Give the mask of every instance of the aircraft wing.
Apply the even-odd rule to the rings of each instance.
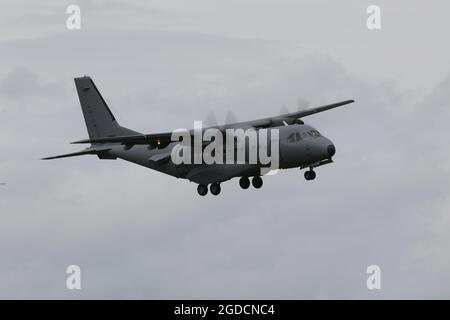
[[[328,110],[348,104],[353,103],[355,100],[347,100],[327,105],[272,117],[249,121],[209,127],[218,129],[224,133],[226,129],[235,128],[242,128],[244,129],[253,128],[257,129],[262,128],[268,128],[297,123],[303,123],[300,118]],[[86,139],[73,142],[73,144],[92,143],[119,143],[131,146],[141,144],[150,145],[156,147],[164,147],[170,143],[172,134],[170,131],[166,133],[146,134],[141,134],[109,137]],[[190,134],[193,135],[194,130],[189,130]],[[203,128],[204,131],[209,128]]]
[[[288,125],[296,123],[302,123],[300,118],[328,110],[348,104],[353,103],[355,100],[347,100],[327,105],[318,107],[285,114],[273,117],[270,117],[256,120],[225,125],[221,127],[228,128],[244,128],[248,127],[259,128],[265,128],[281,126],[286,124]]]
[[[299,118],[307,116],[325,111],[338,107],[346,105],[355,102],[354,100],[346,100],[344,101],[338,102],[331,104],[314,108],[299,111],[287,114],[286,116],[290,118]]]

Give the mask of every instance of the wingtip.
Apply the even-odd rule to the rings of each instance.
[[[346,100],[339,103],[342,105],[345,105],[350,104],[355,102],[355,100],[353,99],[348,99],[350,100]]]

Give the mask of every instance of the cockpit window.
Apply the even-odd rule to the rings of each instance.
[[[308,131],[291,133],[287,138],[287,142],[289,143],[298,142],[302,140],[303,139],[305,139],[313,137],[320,137],[321,135],[318,131],[313,129]]]
[[[304,140],[305,139],[309,137],[320,137],[321,135],[318,131],[313,129],[314,130],[310,130],[308,131],[302,132],[302,136]]]
[[[319,132],[316,130],[312,130],[310,131],[309,131],[313,137],[320,137],[321,136]]]

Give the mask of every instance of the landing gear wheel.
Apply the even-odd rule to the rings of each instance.
[[[221,188],[219,183],[212,183],[210,186],[210,191],[213,195],[217,195],[221,192]]]
[[[255,187],[257,189],[261,188],[263,184],[263,181],[261,177],[259,176],[255,176],[254,178],[253,176],[252,183],[253,187]]]
[[[197,188],[197,191],[199,195],[204,196],[208,193],[208,189],[207,185],[203,184],[199,184]]]
[[[308,170],[310,171],[306,171],[304,174],[304,176],[306,180],[314,180],[316,176],[316,173],[312,170]]]
[[[239,184],[242,189],[248,189],[250,185],[250,181],[248,177],[241,177],[239,181]]]

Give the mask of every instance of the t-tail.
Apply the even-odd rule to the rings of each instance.
[[[111,137],[138,134],[139,133],[124,127],[120,126],[107,104],[90,77],[86,76],[74,79],[80,103],[84,117],[88,133],[90,139]],[[92,144],[90,147],[78,152],[43,158],[45,160],[77,156],[90,154],[94,154],[100,156],[110,150],[107,146],[99,144]]]

